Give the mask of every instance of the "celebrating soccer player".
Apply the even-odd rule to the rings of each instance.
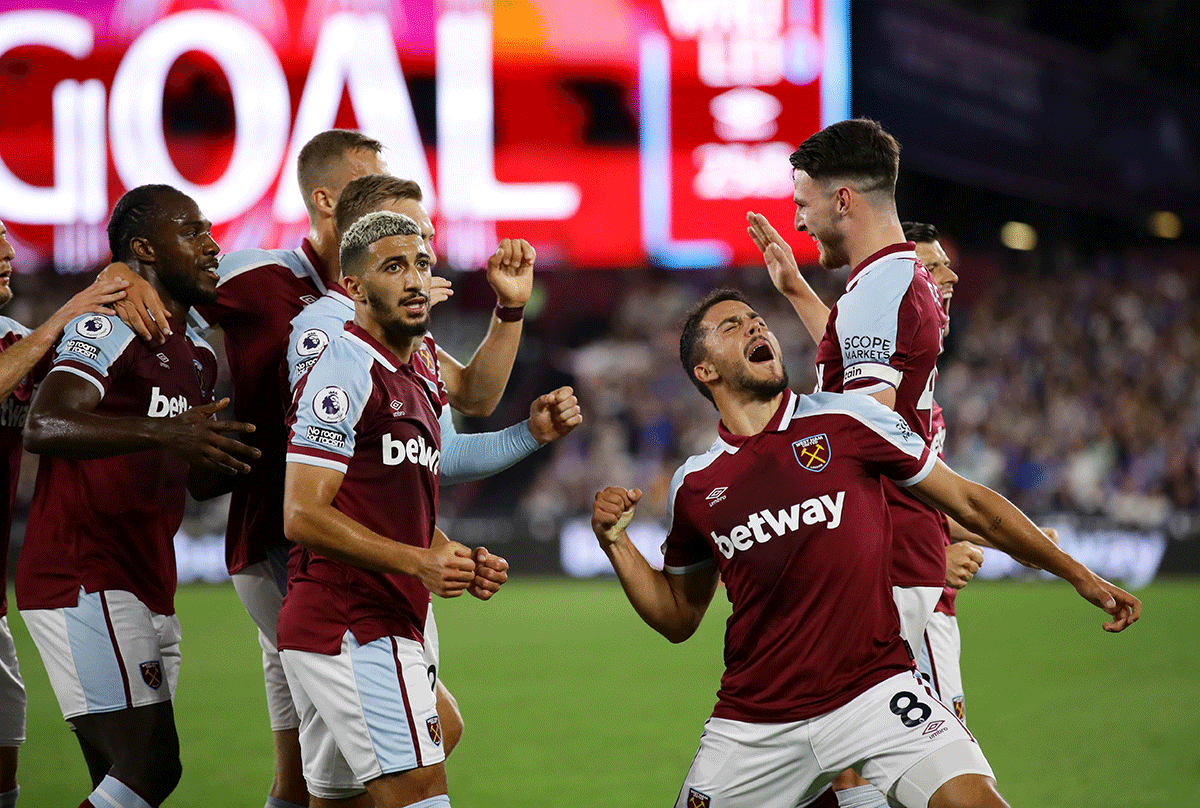
[[[245,473],[258,451],[220,433],[253,431],[252,425],[211,419],[228,401],[212,402],[217,365],[212,349],[184,323],[187,308],[216,298],[218,246],[195,202],[171,186],[153,185],[131,189],[117,202],[107,229],[113,256],[155,287],[174,329],[162,345],[151,347],[115,316],[94,313],[78,317],[67,326],[52,366],[31,403],[25,433],[25,448],[42,456],[16,579],[17,602],[42,658],[64,715],[80,742],[95,791],[82,803],[93,808],[145,808],[159,805],[177,785],[181,769],[172,706],[180,665],[180,626],[174,610],[176,571],[173,539],[184,515],[185,489],[200,499],[228,490],[228,475]]]
[[[70,300],[44,323],[32,331],[9,317],[0,316],[0,477],[0,580],[7,580],[6,568],[12,519],[12,507],[16,495],[22,450],[22,430],[35,385],[47,371],[43,360],[66,326],[79,315],[90,313],[113,313],[108,305],[124,297],[125,282],[98,280]],[[7,618],[7,592],[0,594],[0,808],[15,808],[19,790],[16,780],[19,747],[25,741],[26,695]],[[0,221],[0,308],[12,300],[11,284],[15,252],[7,237],[7,227]]]
[[[711,805],[732,808],[793,808],[814,798],[839,772],[853,767],[896,804],[911,808],[1004,807],[985,757],[968,731],[921,683],[902,639],[889,576],[889,512],[883,498],[884,477],[910,490],[1007,552],[1068,579],[1082,596],[1112,616],[1104,629],[1119,632],[1139,618],[1141,603],[1065,554],[1004,497],[954,474],[900,416],[867,397],[819,393],[802,398],[789,389],[777,339],[740,293],[724,290],[709,295],[689,314],[680,339],[680,358],[690,379],[720,412],[719,439],[707,453],[688,459],[672,480],[664,570],[652,569],[625,533],[641,491],[610,487],[596,495],[592,525],[637,613],[672,642],[684,641],[695,631],[722,579],[733,606],[725,641],[726,668],[715,707],[676,806]]]
[[[488,564],[487,551],[470,549],[435,535],[442,402],[428,364],[411,362],[415,351],[425,350],[432,260],[415,220],[382,210],[359,219],[344,235],[340,254],[345,287],[355,306],[355,318],[324,350],[303,380],[293,407],[284,504],[286,536],[304,549],[292,567],[278,626],[280,655],[301,720],[299,735],[308,790],[321,803],[351,799],[366,790],[379,808],[419,804],[424,808],[449,805],[436,701],[430,688],[422,639],[430,591],[447,598],[468,591],[485,600],[508,578],[506,572]]]

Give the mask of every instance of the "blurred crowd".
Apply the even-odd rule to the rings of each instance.
[[[960,473],[1000,490],[1033,515],[1062,510],[1097,517],[1124,526],[1149,529],[1165,527],[1173,516],[1200,512],[1200,253],[1152,250],[1082,256],[1065,247],[1040,253],[960,254],[957,264],[960,282],[937,384],[937,400],[945,409],[948,426],[946,461]],[[716,435],[717,413],[686,380],[678,359],[678,327],[688,306],[711,287],[724,284],[743,288],[782,341],[793,388],[806,393],[814,387],[813,344],[791,309],[767,282],[765,271],[751,269],[721,277],[630,273],[607,332],[569,352],[565,360],[587,414],[584,425],[558,444],[523,496],[522,505],[536,531],[550,531],[565,518],[588,514],[593,493],[609,483],[641,487],[647,496],[639,510],[664,518],[672,474],[688,456],[708,449]],[[804,274],[829,305],[839,296],[846,276],[811,267]]]

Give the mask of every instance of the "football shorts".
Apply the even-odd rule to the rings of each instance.
[[[279,652],[301,722],[299,734],[305,777],[310,793],[324,799],[343,799],[364,792],[366,783],[382,775],[438,764],[444,760],[440,724],[423,644],[403,637],[384,637],[361,646],[347,630],[339,654],[331,655],[287,649]]]
[[[86,593],[81,586],[77,606],[64,608],[25,610],[21,614],[40,654],[65,719],[85,714],[105,713],[173,700],[179,676],[181,628],[177,617],[154,613],[132,593],[118,590]]]
[[[963,724],[935,697],[913,671],[893,675],[842,706],[820,716],[797,722],[760,724],[711,717],[706,723],[700,746],[676,802],[676,808],[789,808],[810,803],[840,772],[853,767],[895,804],[911,808],[926,808],[929,797],[946,781],[964,774],[994,775],[980,748]]]
[[[0,617],[0,747],[14,747],[24,743],[26,736],[26,693],[20,673],[14,640],[9,627],[7,615]]]
[[[921,653],[918,662],[918,670],[929,682],[935,693],[944,704],[952,709],[960,720],[965,721],[965,700],[960,663],[961,651],[961,641],[957,617],[934,611],[927,625]]]

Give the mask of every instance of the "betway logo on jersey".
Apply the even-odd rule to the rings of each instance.
[[[397,465],[405,461],[427,467],[434,474],[438,473],[440,458],[440,451],[425,443],[423,436],[408,439],[407,441],[395,439],[389,434],[385,433],[383,437],[383,460],[386,466]]]
[[[771,539],[797,530],[801,524],[814,525],[824,522],[826,529],[834,529],[840,525],[845,494],[843,490],[832,496],[822,495],[774,512],[765,510],[750,514],[745,523],[735,526],[726,537],[711,530],[710,535],[723,556],[728,559],[738,550],[748,550],[756,543],[765,543]]]
[[[160,387],[154,386],[152,390],[151,399],[148,413],[149,417],[173,417],[186,411],[189,407],[186,397],[179,395],[171,398],[161,393]]]
[[[29,404],[20,402],[13,396],[9,396],[0,405],[0,427],[15,428],[20,428],[24,425],[29,408]]]

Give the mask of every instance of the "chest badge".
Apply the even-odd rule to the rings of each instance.
[[[827,435],[823,433],[818,435],[813,435],[794,442],[792,445],[797,462],[801,467],[813,472],[819,472],[826,467],[831,457],[831,452]]]

